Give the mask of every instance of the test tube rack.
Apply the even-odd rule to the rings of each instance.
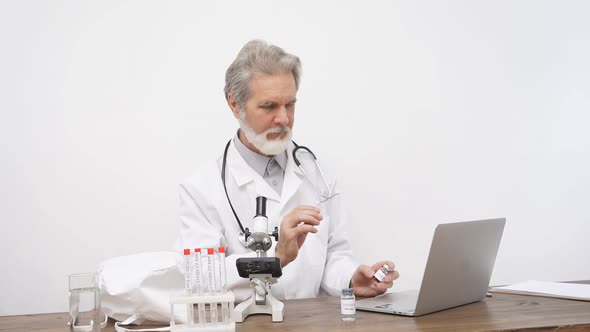
[[[234,309],[235,295],[230,291],[225,292],[210,294],[203,294],[199,295],[195,294],[190,295],[186,294],[172,294],[170,297],[170,332],[195,332],[208,331],[231,332],[235,331],[235,323],[230,316]],[[174,309],[174,305],[187,305],[189,309],[192,308],[192,310],[187,310],[187,324],[176,324],[175,320]],[[201,322],[194,320],[195,305],[204,304],[207,313]],[[225,318],[217,312],[217,304],[226,305],[228,310]],[[219,322],[212,321],[212,317],[211,310],[216,310],[216,316],[221,318]],[[208,315],[209,320],[206,319]]]

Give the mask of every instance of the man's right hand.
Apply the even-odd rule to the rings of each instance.
[[[275,253],[280,260],[281,266],[284,267],[294,260],[297,256],[299,250],[302,246],[308,233],[317,233],[318,229],[314,226],[318,226],[323,218],[318,208],[311,206],[302,205],[297,207],[284,216],[280,226],[279,240],[277,243]]]

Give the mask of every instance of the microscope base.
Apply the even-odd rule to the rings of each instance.
[[[254,314],[268,314],[272,315],[272,322],[283,322],[284,304],[278,300],[269,293],[266,297],[266,304],[255,304],[255,298],[253,297],[237,305],[232,313],[232,318],[234,322],[243,322],[249,315]]]

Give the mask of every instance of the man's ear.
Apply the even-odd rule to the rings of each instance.
[[[239,117],[239,106],[235,99],[231,93],[228,93],[227,99],[229,107],[230,107],[235,118],[238,119]]]

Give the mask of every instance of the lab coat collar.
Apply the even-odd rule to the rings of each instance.
[[[288,202],[292,198],[299,188],[302,182],[303,175],[301,171],[294,162],[292,153],[295,147],[294,144],[289,144],[287,151],[287,161],[282,191],[281,198],[280,210],[282,211],[284,207]]]
[[[238,187],[242,187],[253,182],[256,188],[257,195],[266,197],[273,200],[280,202],[281,209],[293,196],[297,191],[302,180],[303,175],[294,162],[292,156],[292,152],[294,148],[294,144],[289,144],[287,151],[287,162],[285,170],[285,174],[281,196],[254,170],[245,161],[237,149],[232,139],[227,157],[227,166],[231,171],[231,173]]]
[[[232,139],[227,157],[227,165],[238,187],[242,187],[248,185],[254,185],[257,196],[263,196],[271,200],[280,201],[280,197],[278,193],[268,185],[268,183],[246,162],[237,149],[235,145],[235,141]]]

